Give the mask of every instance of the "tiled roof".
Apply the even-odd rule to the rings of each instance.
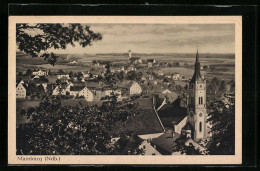
[[[150,92],[157,93],[161,93],[167,89],[171,91],[173,90],[166,85],[166,84],[159,83],[157,84],[153,84],[149,86],[148,86],[147,90]]]
[[[166,131],[163,135],[162,135],[156,138],[152,139],[151,143],[154,144],[159,147],[166,151],[170,154],[172,154],[175,146],[177,145],[176,141],[180,136],[180,134],[176,133],[175,133],[171,130]],[[158,151],[160,151],[159,149]]]
[[[128,89],[133,85],[134,81],[127,80],[123,80],[125,81],[122,81],[118,83],[118,87],[124,88]]]
[[[149,99],[138,99],[137,102],[139,106],[138,107],[138,113],[134,115],[131,116],[126,122],[122,129],[119,129],[115,130],[115,136],[119,135],[121,131],[129,131],[133,132],[138,135],[160,133],[164,132],[164,128],[162,126],[158,117],[157,116],[152,104],[152,101]]]
[[[83,86],[71,86],[70,89],[70,91],[79,91],[83,89],[85,87]]]
[[[182,107],[170,104],[166,104],[160,108],[161,109],[157,111],[160,118],[164,126],[171,126],[171,123],[177,124],[183,120],[187,115],[187,109],[186,107]]]

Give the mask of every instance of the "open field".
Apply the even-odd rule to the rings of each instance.
[[[32,69],[36,68],[47,69],[55,72],[61,69],[68,72],[71,71],[76,72],[89,70],[91,67],[90,63],[94,60],[109,61],[117,63],[128,63],[128,54],[92,54],[94,55],[88,54],[76,54],[72,55],[68,54],[63,54],[59,55],[62,60],[66,59],[69,55],[69,59],[74,58],[80,61],[82,63],[79,65],[69,65],[65,63],[58,63],[57,65],[53,66],[49,64],[41,58],[32,58],[27,55],[21,53],[17,53],[17,71],[25,71],[28,69]],[[210,79],[214,77],[218,77],[222,79],[234,79],[235,71],[235,56],[232,54],[199,54],[200,58],[200,62],[202,66],[205,65],[209,65],[210,67],[214,67],[214,70],[210,70],[202,71],[202,74],[205,75],[205,78]],[[195,53],[193,54],[133,54],[134,57],[140,57],[145,60],[146,59],[154,59],[161,62],[163,61],[172,62],[179,62],[181,66],[185,63],[192,65],[195,63]],[[191,78],[193,73],[193,68],[176,67],[174,68],[161,68],[157,71],[161,71],[165,73],[169,73],[179,72],[181,76],[185,76],[186,79]]]

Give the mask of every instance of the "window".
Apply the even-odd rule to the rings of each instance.
[[[199,97],[199,104],[203,104],[203,97]]]
[[[199,131],[202,132],[202,122],[200,122],[199,125]]]

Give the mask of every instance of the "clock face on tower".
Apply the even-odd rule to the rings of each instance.
[[[201,118],[203,114],[201,113],[199,115]]]

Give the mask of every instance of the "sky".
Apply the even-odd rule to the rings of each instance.
[[[201,53],[235,53],[235,24],[86,24],[89,25],[91,30],[101,33],[103,38],[101,41],[93,42],[93,46],[83,48],[76,44],[76,47],[68,46],[66,50],[53,50],[53,52],[60,53],[80,54],[87,53],[93,54],[102,53],[127,53],[131,49],[132,53],[195,53],[198,45],[199,51]]]

